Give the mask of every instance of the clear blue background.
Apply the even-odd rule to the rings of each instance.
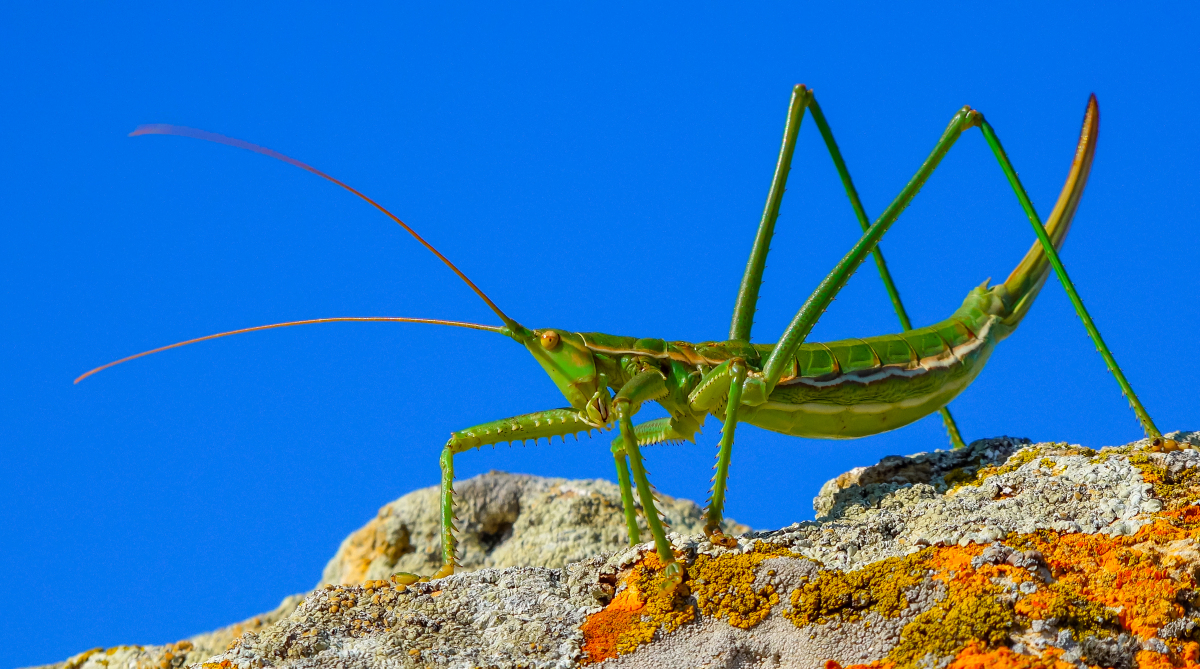
[[[1196,428],[1197,234],[1197,9],[1184,3],[1110,12],[1084,6],[950,4],[929,11],[856,2],[834,12],[782,4],[729,13],[709,4],[591,9],[456,4],[436,11],[288,3],[187,8],[159,2],[100,9],[91,4],[7,3],[0,10],[3,242],[0,337],[0,590],[0,667],[55,661],[90,647],[171,641],[270,609],[285,595],[311,587],[341,539],[392,498],[438,481],[437,452],[451,430],[565,403],[521,347],[486,333],[410,325],[328,325],[241,336],[140,360],[71,386],[76,374],[129,353],[212,332],[284,320],[339,315],[400,315],[496,322],[459,281],[396,226],[351,196],[292,167],[244,152],[183,138],[126,138],[141,123],[183,123],[257,142],[309,161],[380,199],[454,260],[507,311],[526,325],[689,340],[722,339],[774,164],[790,87],[814,86],[872,216],[881,211],[916,169],[954,112],[966,103],[986,113],[1041,210],[1048,212],[1066,175],[1088,93],[1099,96],[1103,123],[1096,163],[1063,257],[1119,361],[1162,429]],[[1140,430],[1053,279],[1021,328],[953,407],[968,440],[1004,434],[1101,446],[1138,439]],[[980,134],[967,133],[882,244],[914,320],[919,326],[944,318],[984,278],[1004,279],[1033,237]],[[734,455],[728,514],[757,528],[772,528],[812,517],[811,499],[825,479],[888,455],[945,447],[943,428],[934,417],[897,432],[852,442],[805,442],[743,427]],[[814,285],[858,237],[858,228],[811,120],[805,121],[760,304],[756,340],[773,341]],[[462,478],[496,468],[552,476],[613,478],[607,438],[561,445],[473,452],[457,459]],[[881,284],[868,263],[813,332],[821,340],[897,330]],[[648,450],[652,479],[663,492],[704,501],[719,423],[712,419],[698,444]]]

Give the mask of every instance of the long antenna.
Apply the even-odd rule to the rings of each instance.
[[[273,150],[238,139],[189,127],[166,124],[145,124],[137,127],[129,136],[154,135],[171,135],[194,138],[244,149],[277,159],[308,171],[341,187],[362,199],[392,219],[443,262],[483,300],[501,319],[508,326],[514,329],[518,324],[506,315],[495,303],[446,257],[404,222],[371,198],[345,183],[309,165]]]
[[[498,327],[471,323],[444,320],[395,317],[333,317],[295,321],[258,326],[213,334],[180,342],[146,351],[114,361],[93,369],[76,378],[73,383],[78,384],[81,380],[106,369],[142,357],[191,344],[238,334],[298,325],[337,322],[395,322],[437,324],[502,333],[502,329]]]

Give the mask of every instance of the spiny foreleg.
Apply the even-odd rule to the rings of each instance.
[[[443,566],[432,578],[438,578],[452,574],[458,563],[456,549],[453,481],[454,477],[453,455],[486,445],[527,440],[549,439],[607,427],[589,417],[589,412],[566,408],[532,413],[482,424],[468,429],[453,433],[443,449],[440,460],[441,468],[441,494],[440,501]]]

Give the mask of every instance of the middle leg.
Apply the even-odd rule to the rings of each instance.
[[[728,389],[725,420],[719,445],[718,458],[706,516],[705,533],[714,544],[726,547],[736,546],[736,540],[723,534],[721,527],[728,473],[743,387],[747,371],[744,361],[734,359],[729,366],[730,383]]]
[[[664,418],[652,420],[633,427],[638,446],[642,446],[679,441],[694,441],[694,436],[701,426],[701,421],[685,415],[675,418]],[[623,436],[619,436],[613,440],[611,448],[615,461],[630,545],[635,545],[640,542],[640,529],[637,523],[637,514],[632,491],[627,460],[627,452]]]
[[[615,412],[633,480],[639,496],[647,522],[653,537],[659,559],[665,566],[666,580],[663,587],[668,590],[674,590],[682,584],[683,569],[676,560],[655,506],[653,493],[644,468],[632,417],[643,402],[658,399],[667,395],[666,378],[658,369],[647,369],[638,373],[620,388],[613,402]]]

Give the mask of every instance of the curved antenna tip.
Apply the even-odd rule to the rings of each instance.
[[[189,129],[167,124],[140,124],[132,131],[127,134],[128,137],[133,137],[154,134],[172,134],[172,130],[178,131],[181,130],[191,130]]]
[[[128,136],[137,136],[151,134],[173,135],[203,140],[247,150],[276,159],[307,171],[344,189],[371,205],[399,225],[423,246],[431,252],[453,272],[497,314],[505,325],[515,329],[520,326],[507,315],[453,263],[401,219],[374,200],[342,181],[305,163],[271,149],[238,139],[190,127],[167,124],[146,124],[137,127]]]

